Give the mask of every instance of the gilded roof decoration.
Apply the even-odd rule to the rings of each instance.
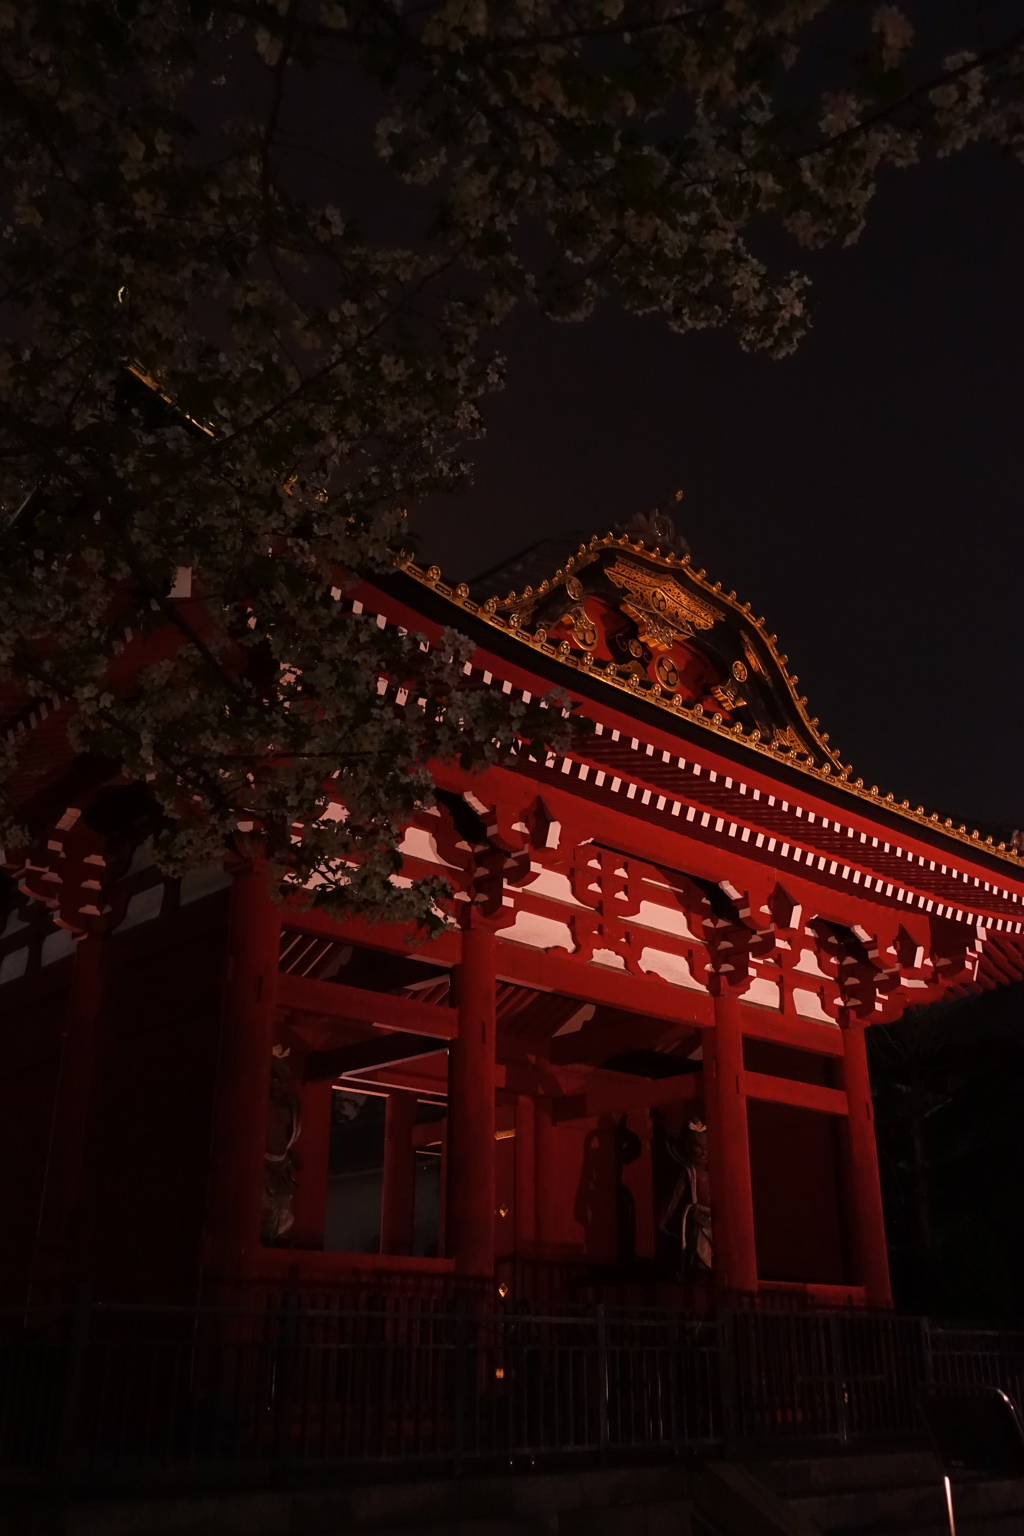
[[[621,604],[621,610],[635,621],[642,639],[654,649],[665,651],[670,649],[677,637],[692,637],[696,630],[709,630],[722,615],[720,611],[685,589],[674,576],[670,577],[632,561],[619,559],[606,568],[607,577],[628,594],[628,599]]]
[[[1024,862],[1024,850],[995,843],[945,819],[863,785],[807,710],[807,701],[763,619],[692,565],[687,547],[664,512],[635,520],[623,531],[590,538],[534,585],[497,595],[502,572],[472,585],[447,586],[436,565],[425,571],[412,562],[404,564],[405,573],[484,623],[547,656],[670,713],[838,787],[875,805],[1017,864]],[[533,576],[539,555],[529,552],[515,563]]]

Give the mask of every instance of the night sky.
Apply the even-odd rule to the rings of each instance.
[[[531,315],[515,319],[500,340],[509,362],[509,387],[487,407],[488,437],[472,448],[476,483],[464,496],[414,513],[421,554],[458,580],[469,577],[549,533],[577,528],[597,533],[684,490],[678,521],[698,565],[765,615],[824,728],[866,782],[961,820],[1024,826],[1021,612],[1024,607],[1024,430],[1020,373],[1024,349],[1024,169],[986,149],[887,179],[859,245],[813,258],[793,257],[814,274],[815,325],[795,356],[779,362],[745,355],[727,335],[672,336],[656,321],[631,321],[609,308],[584,325],[556,327]]]

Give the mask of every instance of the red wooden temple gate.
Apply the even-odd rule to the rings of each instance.
[[[659,522],[549,558],[544,548],[519,562],[518,590],[502,596],[509,572],[469,590],[411,566],[380,586],[337,598],[428,637],[453,624],[477,643],[471,671],[481,687],[536,696],[560,685],[594,728],[567,756],[515,760],[473,777],[439,764],[437,805],[414,816],[404,841],[405,877],[442,872],[455,890],[451,925],[431,942],[270,902],[259,868],[243,863],[166,882],[139,851],[117,863],[92,807],[111,789],[55,755],[62,704],[8,715],[24,739],[24,762],[46,770],[35,846],[6,863],[21,890],[0,937],[4,1163],[10,1172],[1,1300],[55,1299],[84,1284],[110,1299],[186,1300],[289,1287],[321,1292],[370,1278],[382,1289],[497,1281],[510,1300],[610,1296],[636,1303],[708,1304],[714,1295],[790,1295],[818,1304],[891,1306],[864,1031],[961,990],[999,984],[1024,974],[1024,879],[1017,853],[861,784],[818,729],[763,622],[691,566]],[[325,1249],[333,1101],[386,1098],[378,1254]],[[707,1126],[713,1267],[694,1265],[693,1183],[666,1220],[692,1126]],[[436,1256],[416,1252],[417,1165],[426,1154],[443,1163]]]

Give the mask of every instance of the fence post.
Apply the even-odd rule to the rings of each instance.
[[[453,1458],[455,1476],[461,1476],[464,1470],[466,1401],[468,1354],[468,1320],[465,1294],[459,1294],[456,1299],[455,1333],[454,1430]]]
[[[722,1435],[725,1447],[730,1450],[734,1448],[739,1437],[739,1429],[736,1410],[736,1366],[735,1329],[736,1315],[724,1309],[718,1309],[716,1320],[719,1398]]]
[[[608,1362],[605,1306],[599,1303],[596,1310],[597,1317],[598,1372],[599,1382],[599,1441],[601,1462],[606,1460],[609,1442],[609,1426],[608,1417],[610,1388]]]
[[[76,1459],[79,1423],[86,1378],[87,1360],[93,1304],[89,1291],[83,1288],[75,1292],[69,1310],[67,1324],[66,1369],[57,1428],[56,1465],[59,1472],[71,1471]]]
[[[926,1385],[931,1385],[935,1382],[934,1363],[930,1319],[923,1316],[920,1320],[921,1336],[925,1381]]]
[[[274,1391],[274,1443],[276,1460],[283,1461],[289,1460],[291,1445],[291,1411],[298,1339],[299,1299],[295,1291],[289,1290],[284,1296],[281,1311],[281,1336],[278,1344]]]
[[[849,1441],[848,1388],[845,1356],[843,1349],[840,1319],[833,1314],[829,1318],[830,1351],[832,1358],[832,1365],[837,1421],[837,1431],[839,1443],[845,1447]]]

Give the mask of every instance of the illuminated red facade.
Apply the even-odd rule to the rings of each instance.
[[[473,680],[513,696],[565,689],[594,728],[567,756],[518,757],[473,777],[439,764],[437,806],[414,817],[403,844],[406,877],[443,873],[455,892],[450,926],[432,941],[271,904],[258,868],[241,862],[170,882],[105,830],[103,809],[119,782],[54,753],[64,705],[11,700],[7,718],[24,739],[22,766],[44,768],[31,800],[38,838],[29,855],[7,860],[20,892],[0,939],[6,1206],[2,1301],[57,1297],[85,1284],[99,1297],[171,1301],[255,1291],[497,1284],[508,1300],[599,1298],[705,1306],[724,1294],[891,1306],[864,1030],[963,989],[996,984],[1024,974],[1024,879],[1018,855],[861,785],[818,729],[763,622],[693,568],[659,520],[558,555],[541,549],[472,591],[411,565],[388,581],[338,598],[429,638],[451,624],[474,640]]]

